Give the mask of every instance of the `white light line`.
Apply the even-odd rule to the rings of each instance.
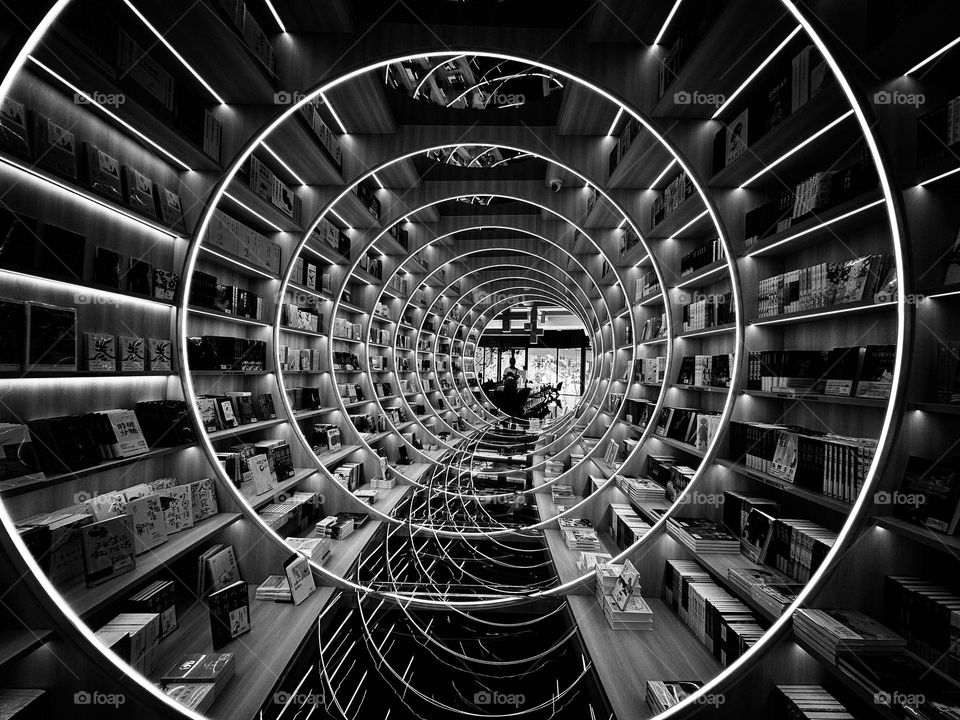
[[[841,308],[808,313],[802,315],[768,319],[760,319],[752,321],[749,325],[756,326],[790,323],[798,322],[810,319],[861,311],[868,311],[884,307],[896,307],[896,302],[883,302],[862,305],[858,305],[848,308]]]
[[[960,172],[960,167],[958,167],[940,174],[936,176],[923,181],[918,184],[918,187],[923,187],[939,180],[955,174]]]
[[[259,219],[267,225],[279,232],[283,232],[283,229],[262,215],[245,204],[237,198],[228,192],[224,192],[224,195],[238,205]]]
[[[799,24],[757,67],[735,91],[729,96],[725,100],[721,106],[716,111],[710,119],[716,119],[741,93],[786,46],[803,28]]]
[[[659,182],[663,180],[663,179],[673,166],[677,163],[677,159],[673,158],[668,164],[651,183],[648,189],[653,190]]]
[[[204,79],[179,53],[166,39],[129,0],[124,0],[124,2],[131,10],[166,48],[170,51],[185,68],[197,79],[220,104],[226,104],[226,102]]]
[[[349,134],[346,128],[330,102],[323,92],[321,92],[320,97],[328,109],[334,120],[341,130],[342,134]]]
[[[27,57],[34,63],[75,93],[86,99],[90,105],[96,108],[139,138],[172,160],[186,171],[192,171],[191,167],[144,134],[132,125],[124,120],[107,108],[104,104],[96,102],[89,94],[73,84],[36,58],[31,55]]]
[[[386,187],[376,174],[377,173],[371,173],[371,175],[373,179],[377,184],[380,188],[382,190],[386,190]]]
[[[200,249],[207,253],[215,256],[225,261],[243,269],[271,280],[278,280],[278,278],[268,272],[249,265],[238,259],[232,258],[226,255],[220,253],[210,248],[207,244],[203,244]]]
[[[329,212],[343,224],[347,230],[351,229],[350,223],[345,220],[337,211],[331,208]]]
[[[941,48],[905,72],[904,75],[910,75],[929,63],[955,46],[960,42],[960,37],[958,37]]]
[[[764,254],[781,245],[795,240],[800,237],[807,235],[829,226],[845,219],[856,215],[876,206],[884,204],[884,200],[881,199],[850,211],[837,217],[811,227],[787,237],[770,245],[758,249],[752,252],[747,253],[746,257],[752,257]]]
[[[682,0],[676,0],[676,1],[654,41],[653,45],[659,45],[670,23],[678,10]]]
[[[282,158],[263,141],[261,141],[261,145],[294,179],[301,185],[307,185],[307,182],[300,177]]]
[[[747,180],[740,185],[738,189],[743,189],[750,184],[770,171],[784,161],[795,154],[840,123],[854,114],[853,108],[815,133]]]
[[[274,18],[282,33],[287,33],[286,29],[280,17],[271,0],[265,0],[266,5]]]
[[[623,106],[620,106],[617,113],[614,118],[612,123],[609,129],[606,134],[606,136],[612,136],[621,118],[624,111]]]
[[[691,227],[708,214],[708,210],[705,210],[692,219],[687,223],[672,234],[668,239],[671,240],[677,239],[680,235]]]
[[[16,169],[33,177],[67,192],[76,197],[84,200],[110,212],[118,215],[172,238],[179,238],[184,237],[169,228],[160,225],[135,215],[119,207],[115,207],[93,195],[53,178],[45,175],[27,166],[23,165],[8,158],[0,157],[0,163]]]

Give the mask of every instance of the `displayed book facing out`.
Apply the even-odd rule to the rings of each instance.
[[[217,650],[236,638],[251,630],[251,621],[249,605],[249,592],[247,584],[241,580],[236,581],[207,595],[207,602],[210,618],[213,650]]]
[[[88,586],[92,587],[108,581],[122,574],[132,571],[135,566],[135,541],[130,517],[125,514],[95,522],[82,528],[81,533],[86,581]]]

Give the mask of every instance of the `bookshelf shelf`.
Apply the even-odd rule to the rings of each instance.
[[[154,574],[164,569],[168,565],[212,538],[218,533],[239,520],[242,516],[238,513],[221,513],[196,523],[192,528],[182,531],[170,537],[167,542],[142,555],[137,557],[136,567],[131,571],[93,588],[75,587],[61,593],[80,617],[94,614],[147,580]]]
[[[235,214],[242,223],[268,235],[278,232],[295,233],[303,234],[304,228],[277,208],[258,195],[248,186],[238,179],[234,179],[228,187],[226,196],[231,214]]]
[[[244,493],[246,500],[254,510],[258,510],[273,502],[276,502],[278,497],[284,495],[305,480],[311,477],[317,473],[317,469],[305,468],[296,468],[294,476],[278,483],[266,492],[259,495]]]
[[[112,459],[90,467],[79,469],[70,473],[50,474],[39,473],[3,481],[0,481],[0,496],[7,497],[35,491],[79,478],[102,473],[149,459],[156,459],[184,451],[193,445],[177,445],[175,446],[154,448],[143,454],[126,458]]]
[[[269,324],[259,320],[235,315],[212,309],[195,306],[191,306],[187,309],[193,314],[226,322],[241,324],[261,328],[270,328]]]
[[[279,276],[265,269],[255,265],[225,250],[219,249],[214,250],[206,242],[200,246],[201,251],[204,255],[226,264],[232,268],[254,279],[258,279],[279,280]]]
[[[860,407],[879,408],[885,408],[889,402],[887,399],[865,398],[850,396],[837,396],[814,394],[797,394],[751,390],[742,390],[741,394],[758,397],[794,402],[805,402],[847,405]]]
[[[946,535],[892,516],[876,516],[872,519],[876,526],[895,533],[900,536],[910,540],[955,556],[960,550],[960,537]]]
[[[926,403],[911,403],[907,406],[909,410],[939,414],[952,415],[960,414],[960,404]]]
[[[872,300],[863,301],[832,306],[816,310],[807,310],[784,314],[768,318],[758,318],[749,321],[749,325],[754,327],[772,325],[827,321],[845,316],[854,313],[862,313],[877,312],[897,307],[895,302],[876,302]]]
[[[236,437],[285,424],[287,422],[286,418],[276,418],[268,420],[260,420],[256,422],[238,425],[237,427],[223,429],[207,434],[208,438],[213,441]]]
[[[235,652],[237,660],[236,676],[218,695],[207,715],[212,720],[228,720],[252,717],[269,698],[270,694],[301,647],[315,637],[317,618],[335,592],[335,588],[321,587],[300,605],[259,600],[255,598],[257,584],[250,583],[249,603],[251,618],[251,630],[230,642],[217,652]],[[160,644],[157,672],[150,678],[156,681],[185,654],[212,652],[209,612],[203,602],[195,602],[179,619],[179,627],[175,634]],[[297,642],[278,642],[279,637],[296,638]]]
[[[42,628],[32,628],[20,630],[0,630],[0,669],[15,662],[28,655],[35,650],[43,646],[55,636],[53,630]]]
[[[839,514],[846,515],[850,512],[851,504],[831,498],[823,494],[800,487],[792,483],[785,481],[749,467],[741,463],[725,459],[716,459],[716,464],[769,486],[790,494],[833,511]]]
[[[667,437],[654,434],[651,437],[665,444],[687,453],[701,458],[705,456],[705,452],[692,445]]]

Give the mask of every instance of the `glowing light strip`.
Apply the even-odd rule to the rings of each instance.
[[[649,190],[654,190],[656,186],[667,174],[673,166],[677,163],[677,159],[674,157],[655,179],[650,184]]]
[[[709,210],[705,210],[673,233],[667,240],[675,240],[684,232],[693,226],[708,214]]]
[[[620,106],[617,113],[614,118],[612,123],[609,129],[606,134],[606,136],[612,136],[623,114],[624,110],[623,106]]]
[[[697,283],[713,275],[721,273],[726,269],[726,265],[723,264],[713,268],[702,272],[698,274],[694,273],[693,275],[684,277],[673,287],[676,289],[681,289]]]
[[[112,213],[116,214],[169,237],[176,239],[185,237],[168,228],[133,214],[120,207],[109,204],[104,200],[79,188],[67,184],[53,177],[41,173],[12,159],[5,157],[0,157],[0,164],[6,165],[27,174],[36,179],[45,182]]]
[[[326,106],[334,120],[341,130],[343,134],[349,134],[347,130],[333,106],[322,91],[318,94]]]
[[[206,81],[180,54],[166,39],[132,3],[130,0],[122,0],[141,21],[154,35],[174,56],[187,70],[190,74],[194,76],[220,104],[226,104],[226,102]]]
[[[670,11],[653,43],[655,45],[659,45],[668,27],[679,8],[682,0],[677,0]]]
[[[281,31],[281,32],[286,33],[287,31],[280,17],[271,0],[265,0],[265,3],[275,20]]]
[[[226,262],[233,264],[233,265],[271,280],[278,280],[278,277],[264,270],[260,269],[248,264],[237,258],[233,258],[216,251],[204,244],[200,248],[205,252],[215,256]]]
[[[933,299],[937,298],[950,297],[960,295],[960,289],[955,290],[940,292],[929,294],[924,295],[924,299]]]
[[[744,182],[737,188],[741,190],[755,181],[792,156],[843,121],[855,114],[852,108],[830,123],[813,134],[789,151]]]
[[[724,333],[733,331],[736,329],[734,323],[729,326],[708,328],[701,330],[678,334],[677,339],[680,340],[697,337]]]
[[[884,200],[881,199],[850,211],[830,220],[823,222],[787,237],[772,244],[768,245],[746,254],[746,257],[754,257],[764,254],[781,245],[795,241],[796,239],[812,233],[848,218],[854,216],[872,208],[883,204]]]
[[[955,174],[960,173],[960,167],[958,167],[940,174],[936,176],[923,181],[918,183],[918,187],[923,187],[927,185],[947,177],[951,176]]]
[[[332,208],[328,211],[335,217],[344,225],[346,230],[352,229],[350,223],[345,220],[337,211]]]
[[[149,145],[167,157],[187,171],[191,171],[193,169],[183,161],[107,108],[104,104],[96,102],[95,99],[32,55],[27,58],[72,91],[87,100],[88,104],[96,108],[141,140]]]
[[[757,67],[735,91],[725,99],[724,103],[716,110],[711,119],[717,119],[722,113],[762,71],[789,43],[802,29],[802,26],[798,25]]]
[[[947,44],[905,72],[904,75],[910,75],[929,63],[955,46],[960,42],[960,37],[958,37]]]
[[[378,177],[375,173],[371,173],[371,176],[380,188],[382,190],[386,190],[386,188],[383,183]]]
[[[299,176],[277,153],[268,146],[266,142],[261,141],[261,145],[294,179],[301,185],[307,185],[308,183]]]
[[[877,309],[896,306],[896,302],[884,302],[862,305],[857,305],[853,307],[813,312],[800,315],[792,315],[788,317],[765,319],[758,319],[750,322],[750,326],[758,326],[801,322],[802,321],[824,317],[855,312],[871,311]]]
[[[624,217],[621,221],[616,228],[618,230],[622,229],[626,223],[628,218]]]
[[[187,310],[193,314],[206,316],[228,322],[233,322],[266,328],[270,327],[268,324],[257,320],[225,313],[219,313],[198,308],[191,307]]]
[[[245,210],[259,219],[264,223],[278,232],[283,232],[283,229],[258,212],[251,208],[227,191],[225,191],[224,195]]]

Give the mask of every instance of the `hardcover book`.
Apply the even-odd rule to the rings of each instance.
[[[240,580],[210,594],[207,599],[211,625],[212,644],[215,651],[251,629],[248,587],[244,581]]]
[[[84,277],[85,253],[86,236],[55,225],[48,224],[43,227],[43,236],[37,247],[37,267],[41,269],[45,275],[62,278],[72,282],[82,282]]]
[[[868,345],[865,349],[862,363],[856,387],[856,397],[862,397],[884,399],[889,398],[892,386],[896,356],[896,347],[892,345]]]
[[[33,302],[28,302],[27,307],[27,365],[33,370],[53,370],[61,372],[76,372],[77,365],[76,309]]]
[[[147,341],[147,348],[148,370],[155,372],[170,372],[172,369],[172,352],[171,343],[168,339],[150,338]]]
[[[154,268],[152,285],[153,289],[153,296],[158,299],[169,300],[174,300],[179,282],[179,276],[171,271]]]
[[[159,210],[159,215],[163,223],[176,232],[183,234],[185,229],[180,199],[178,194],[156,184],[154,188],[156,204]]]
[[[148,296],[152,295],[153,281],[150,263],[140,259],[130,257],[129,264],[126,276],[127,288],[130,292]]]
[[[316,586],[310,565],[310,561],[303,555],[297,554],[285,563],[284,569],[290,588],[294,604],[298,605],[315,592]]]
[[[128,166],[123,166],[123,193],[126,204],[133,210],[139,213],[157,219],[156,207],[153,194],[153,182],[143,174]]]
[[[113,289],[120,289],[123,264],[123,256],[120,254],[102,247],[97,247],[94,264],[94,283],[106,287]]]
[[[77,162],[75,136],[61,125],[38,113],[34,113],[33,132],[33,156],[37,165],[57,175],[73,180],[77,179]]]
[[[240,573],[233,546],[226,546],[206,560],[206,570],[208,581],[207,586],[211,592],[219,591],[241,580]]]
[[[116,371],[117,367],[116,346],[116,336],[91,333],[85,333],[86,357],[86,369],[90,371]]]
[[[122,185],[119,161],[114,157],[102,151],[91,143],[84,143],[87,177],[87,183],[93,191],[109,199],[119,202],[123,200]]]
[[[130,517],[134,538],[134,548],[135,555],[141,554],[167,541],[167,531],[165,519],[159,496],[155,494],[150,494],[130,501],[125,505],[126,514]]]
[[[740,552],[750,560],[761,565],[765,563],[767,552],[775,530],[775,518],[771,515],[754,507],[749,513],[747,520],[740,537]]]
[[[83,527],[81,532],[86,582],[89,587],[93,587],[134,569],[135,565],[134,535],[129,516],[123,515],[105,519]]]
[[[29,157],[29,145],[27,127],[27,117],[24,105],[7,95],[0,104],[0,147],[18,156]]]

